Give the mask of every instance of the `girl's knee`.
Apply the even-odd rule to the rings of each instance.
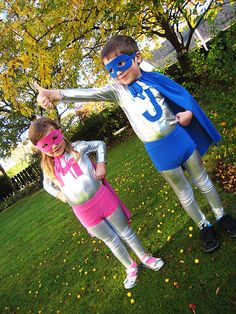
[[[121,242],[119,237],[120,236],[116,235],[112,237],[107,237],[106,239],[102,239],[102,240],[107,246],[111,248],[115,248],[118,247],[120,242]]]

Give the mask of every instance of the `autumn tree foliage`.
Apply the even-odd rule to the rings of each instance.
[[[193,33],[203,18],[213,18],[223,4],[222,0],[201,1],[189,0],[180,0],[176,1],[170,0],[129,0],[114,1],[86,0],[49,0],[32,1],[8,0],[0,3],[0,16],[1,20],[0,29],[1,38],[0,45],[0,125],[1,138],[9,136],[11,144],[2,144],[2,154],[8,154],[11,146],[17,143],[21,134],[36,115],[41,113],[36,104],[36,92],[32,86],[32,82],[36,80],[45,88],[62,87],[90,86],[96,79],[96,84],[102,84],[105,78],[99,54],[101,47],[109,36],[119,33],[131,35],[141,42],[144,37],[158,41],[160,37],[167,39],[173,46],[184,70],[188,61],[187,54]],[[185,42],[181,32],[185,26],[189,29],[189,37]],[[6,124],[9,129],[15,129],[14,136],[6,132]],[[58,111],[48,113],[58,118]],[[20,116],[24,117],[20,124]],[[5,124],[5,129],[1,128]]]

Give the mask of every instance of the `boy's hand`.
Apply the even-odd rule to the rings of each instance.
[[[39,105],[45,109],[47,109],[53,107],[53,103],[54,101],[58,101],[61,99],[61,95],[59,90],[50,90],[42,88],[42,87],[35,82],[34,81],[34,86],[38,91],[39,93],[37,97],[37,101]]]
[[[62,192],[60,191],[59,191],[56,196],[58,199],[65,203],[67,203],[67,201]]]
[[[105,178],[106,172],[106,166],[105,162],[98,162],[96,166],[96,169],[95,173],[98,180],[99,179],[100,180]]]
[[[189,111],[185,110],[187,111],[177,113],[176,116],[177,119],[180,124],[180,125],[185,126],[189,125],[189,123],[190,123],[193,116],[192,112],[190,111]]]

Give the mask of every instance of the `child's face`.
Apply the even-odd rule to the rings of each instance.
[[[52,127],[49,127],[47,132],[43,138],[37,143],[37,147],[45,154],[51,157],[57,157],[63,154],[66,148],[66,144],[64,140],[63,136],[60,130],[58,130],[51,126]]]
[[[139,65],[141,61],[141,56],[139,52],[137,52],[129,68],[122,71],[122,68],[125,67],[125,61],[122,61],[122,58],[119,57],[123,54],[116,55],[112,55],[109,57],[105,58],[102,60],[105,66],[107,66],[110,62],[115,61],[114,64],[116,64],[116,58],[118,58],[117,61],[117,65],[114,66],[116,75],[115,77],[113,76],[117,82],[122,84],[124,85],[128,85],[135,81],[141,77],[141,71]],[[112,67],[109,72],[113,71]],[[120,66],[121,70],[119,72],[119,68]]]

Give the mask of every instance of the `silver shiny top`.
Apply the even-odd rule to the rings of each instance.
[[[97,191],[102,184],[101,180],[96,179],[95,170],[88,156],[92,152],[96,152],[96,158],[97,162],[105,162],[106,154],[106,149],[105,144],[101,141],[81,141],[73,143],[74,150],[80,152],[80,157],[77,162],[83,174],[79,176],[77,176],[72,166],[69,171],[63,176],[61,176],[64,186],[60,188],[53,183],[45,174],[43,184],[45,190],[52,195],[56,197],[57,193],[61,191],[71,206],[82,204],[94,196]],[[64,168],[68,162],[71,158],[75,158],[75,156],[66,152],[65,152],[60,159],[61,165]]]
[[[137,81],[138,84],[142,86],[144,90],[150,88],[162,110],[162,115],[159,120],[152,122],[146,119],[142,114],[147,110],[151,115],[155,115],[155,109],[148,96],[144,92],[145,100],[138,97],[133,97],[126,86],[119,84],[108,85],[102,88],[76,89],[68,89],[60,90],[63,102],[71,102],[108,101],[118,103],[125,113],[133,128],[138,137],[144,142],[149,142],[160,138],[171,132],[176,127],[177,121],[174,114],[171,112],[165,99],[157,90],[141,82]]]

